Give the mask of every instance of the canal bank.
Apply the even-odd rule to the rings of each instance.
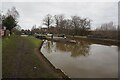
[[[87,41],[98,44],[109,45],[117,45],[118,46],[120,42],[119,40],[107,39],[97,38],[93,38],[85,36],[71,36],[67,35],[66,37],[69,39],[79,40],[83,40]]]
[[[35,53],[39,58],[40,62],[41,60],[43,64],[46,65],[46,68],[51,69],[53,73],[54,73],[58,74],[58,78],[61,78],[63,80],[70,80],[70,78],[66,75],[68,74],[66,74],[60,69],[55,68],[55,66],[53,66],[53,64],[45,57],[41,51],[42,46],[44,42],[43,40],[42,42],[39,47],[40,48],[36,48],[35,51],[37,53]]]
[[[74,40],[63,38],[46,38],[46,40],[51,41],[57,42],[68,43],[78,43]]]

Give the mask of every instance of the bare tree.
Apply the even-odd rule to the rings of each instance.
[[[80,22],[81,18],[78,16],[72,16],[71,19],[72,17],[72,21],[74,28],[74,33],[72,34],[77,35],[78,35],[78,30],[80,26]]]
[[[83,19],[78,16],[72,16],[71,19],[72,17],[72,21],[74,29],[74,35],[83,35],[81,36],[86,35],[87,35],[90,29],[91,25],[91,20],[90,20],[87,18],[83,18]]]
[[[59,15],[54,15],[56,27],[59,27]]]
[[[99,27],[95,29],[94,35],[95,35],[98,36],[96,35],[103,37],[112,38],[117,39],[118,35],[117,34],[117,26],[112,23],[114,22],[108,22],[110,23],[105,23],[103,24]]]
[[[61,33],[62,33],[62,32],[64,25],[63,27],[64,23],[64,15],[60,14],[61,15],[56,15],[54,16],[57,29],[58,32]]]
[[[8,8],[8,11],[6,15],[6,17],[11,16],[15,19],[16,19],[16,21],[19,16],[19,14],[15,7],[12,7],[10,11]]]
[[[70,34],[72,33],[73,36],[73,34],[76,35],[87,35],[90,29],[91,24],[91,20],[87,19],[89,18],[84,18],[82,19],[78,16],[71,16],[71,19],[66,19],[65,20],[64,15],[56,15],[54,16],[57,29],[57,30],[59,33]]]
[[[50,26],[53,22],[52,16],[49,14],[47,15],[46,16],[43,20],[43,24],[47,26],[48,28],[48,33],[49,31]]]
[[[88,34],[91,27],[91,20],[90,20],[86,18],[82,19],[80,21],[80,33],[83,37],[83,35],[87,35]]]
[[[65,26],[66,32],[65,30],[66,34],[70,35],[73,31],[72,30],[74,29],[72,24],[72,20],[68,19],[66,19],[65,22]]]

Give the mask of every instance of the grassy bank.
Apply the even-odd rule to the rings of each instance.
[[[57,77],[57,74],[56,74],[52,72],[47,68],[46,67],[38,58],[35,54],[35,48],[38,48],[40,45],[42,41],[37,39],[33,37],[24,37],[13,35],[12,36],[8,38],[5,38],[4,37],[2,45],[3,44],[2,50],[3,48],[2,59],[3,60],[2,63],[3,64],[2,71],[2,77],[5,78],[53,78]]]

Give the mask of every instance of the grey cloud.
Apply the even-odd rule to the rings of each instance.
[[[4,2],[2,8],[4,12],[8,11],[6,10],[12,7],[13,6],[15,6],[19,12],[20,14],[19,23],[21,26],[21,27],[26,29],[28,28],[30,29],[35,23],[37,26],[42,25],[42,20],[47,13],[48,15],[48,13],[52,15],[59,14],[65,14],[66,17],[70,18],[70,16],[75,15],[77,15],[83,18],[86,17],[88,17],[93,20],[92,24],[92,28],[98,27],[99,26],[104,23],[112,21],[116,24],[118,23],[118,19],[117,21],[118,15],[117,17],[118,13],[118,8],[117,4],[119,3],[116,2]]]

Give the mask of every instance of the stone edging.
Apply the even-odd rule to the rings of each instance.
[[[44,42],[43,40],[38,49],[39,53],[39,55],[40,53],[43,58],[44,58],[45,62],[56,72],[61,74],[59,75],[63,76],[60,78],[65,78],[65,80],[68,79],[66,80],[70,80],[70,79],[62,70],[54,68],[56,67],[54,66],[53,65],[43,54],[42,55],[41,49]]]

